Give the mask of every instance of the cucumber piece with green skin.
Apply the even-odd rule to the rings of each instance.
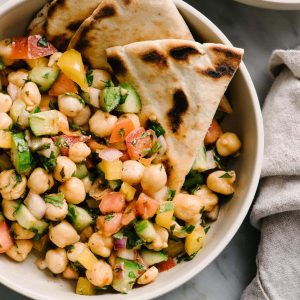
[[[156,235],[156,233],[155,229],[153,225],[150,221],[146,220],[143,220],[136,222],[134,226],[137,234],[140,238],[147,242],[151,242],[155,239]]]
[[[48,91],[54,83],[58,77],[59,73],[59,69],[55,69],[50,67],[34,67],[29,73],[29,80],[37,84],[41,93],[44,93]]]
[[[20,225],[26,229],[30,230],[37,233],[38,235],[42,234],[46,231],[48,227],[48,223],[42,220],[39,220],[33,216],[26,206],[22,204],[20,204],[20,205],[14,213],[14,216],[19,224]]]
[[[103,111],[110,112],[114,110],[119,104],[121,100],[120,88],[118,87],[106,87],[101,91],[100,102],[100,107]]]
[[[123,83],[120,85],[121,89],[121,93],[122,95],[122,90],[126,90],[127,94],[127,96],[124,103],[119,105],[118,104],[117,111],[124,113],[140,113],[141,111],[142,106],[140,97],[136,90],[135,91],[134,87],[129,84],[125,83]]]
[[[49,110],[51,111],[46,111],[33,114],[32,113],[29,117],[29,124],[31,129],[35,136],[52,135],[57,135],[59,132],[59,112],[56,110]]]
[[[12,135],[12,143],[11,156],[12,162],[16,170],[19,174],[26,174],[30,172],[31,168],[32,157],[29,148],[27,141],[25,139],[24,133],[15,133],[13,134]]]
[[[81,231],[85,228],[91,224],[92,224],[93,220],[92,216],[84,209],[75,205],[71,204],[69,204],[68,209],[68,216],[72,224],[77,231]]]
[[[74,175],[73,176],[78,178],[81,179],[82,179],[88,176],[88,170],[85,163],[81,163],[76,165],[76,170]]]
[[[144,266],[137,263],[136,262],[124,259],[118,257],[115,262],[115,266],[113,270],[114,275],[113,278],[112,287],[117,291],[122,293],[126,293],[131,290],[133,286],[136,281],[143,273],[146,270]]]
[[[203,144],[202,144],[199,149],[196,158],[192,167],[192,170],[203,172],[208,170],[213,169],[217,167],[217,165],[214,159],[214,151],[212,150],[206,151],[205,145]]]
[[[147,264],[145,265],[151,266],[158,263],[165,261],[168,259],[168,256],[164,253],[160,251],[159,252],[143,249],[142,251],[141,249],[141,254],[143,261]]]

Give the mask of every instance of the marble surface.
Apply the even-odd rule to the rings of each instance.
[[[299,43],[300,29],[300,12],[273,11],[249,7],[231,0],[186,0],[209,18],[224,32],[234,45],[245,48],[245,61],[255,84],[261,103],[265,97],[272,82],[272,79],[267,69],[268,59],[273,49],[280,48],[293,48]],[[247,217],[236,236],[215,261],[189,282],[168,294],[156,299],[157,300],[232,300],[239,299],[243,290],[254,276],[256,271],[255,258],[259,240],[259,233],[249,225],[249,217]],[[28,299],[0,285],[0,300],[23,300]],[[6,0],[0,0],[1,4]]]

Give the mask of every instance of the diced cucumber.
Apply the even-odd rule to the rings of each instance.
[[[142,250],[141,251],[141,255],[144,262],[149,266],[151,266],[155,264],[159,263],[168,259],[168,256],[164,253],[160,251],[158,252],[144,249]]]
[[[37,66],[32,69],[29,73],[29,80],[36,83],[38,85],[40,92],[44,93],[48,91],[54,83],[56,80],[59,74],[59,69],[55,69],[50,67]]]
[[[140,277],[143,272],[145,271],[145,267],[133,261],[128,260],[120,258],[117,258],[115,262],[115,266],[113,271],[114,273],[112,287],[117,291],[122,293],[126,293],[131,290],[138,277]]]
[[[105,111],[107,112],[111,112],[112,111],[119,105],[121,99],[120,88],[118,87],[106,87],[101,91],[100,102],[100,108]]]
[[[5,153],[2,153],[0,156],[0,172],[4,170],[14,169],[13,168],[13,166],[9,156]]]
[[[118,104],[117,111],[125,113],[140,113],[142,106],[140,97],[134,87],[129,84],[125,83],[123,83],[120,85],[121,89],[121,93],[122,95],[122,90],[126,90],[127,92],[127,96],[124,103],[119,105]]]
[[[93,222],[93,219],[91,215],[84,209],[75,205],[71,204],[69,204],[68,211],[68,216],[72,224],[77,231],[81,231],[88,226]]]
[[[26,229],[30,230],[37,233],[39,235],[44,233],[48,227],[48,223],[44,221],[36,219],[30,212],[26,206],[22,204],[20,204],[20,205],[17,209],[14,214],[14,216],[19,224],[20,225]]]
[[[35,136],[52,135],[57,135],[59,132],[59,112],[55,110],[49,110],[51,111],[46,111],[38,113],[32,114],[30,115],[29,120],[30,127]]]
[[[25,137],[23,133],[14,133],[12,136],[12,145],[11,154],[12,162],[16,170],[19,174],[28,174],[31,169],[31,163],[32,159],[28,144],[25,139]]]
[[[78,178],[81,179],[82,179],[88,176],[88,170],[85,163],[81,163],[76,165],[76,170],[74,175],[73,176]]]
[[[153,225],[150,221],[146,220],[143,220],[136,222],[135,226],[134,224],[135,230],[138,236],[147,242],[151,242],[155,239],[156,235],[156,233],[155,229]]]
[[[217,167],[216,163],[214,159],[214,151],[212,150],[206,151],[204,144],[202,144],[199,149],[194,163],[192,169],[193,170],[201,172],[203,172],[207,170],[213,169]]]

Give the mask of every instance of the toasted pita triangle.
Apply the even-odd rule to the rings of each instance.
[[[189,172],[192,166],[199,148],[212,121],[220,101],[240,63],[244,50],[219,44],[201,44],[193,41],[179,40],[159,40],[135,43],[107,49],[107,56],[114,73],[120,82],[126,82],[132,84],[140,94],[142,101],[142,109],[141,116],[142,124],[146,125],[148,118],[155,119],[166,129],[166,138],[168,149],[164,162],[168,173],[168,186],[179,191],[184,183],[185,177]]]

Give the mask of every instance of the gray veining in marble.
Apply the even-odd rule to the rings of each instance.
[[[267,70],[268,59],[273,49],[280,48],[292,48],[299,44],[300,30],[300,12],[294,12],[272,11],[250,7],[228,0],[186,0],[209,18],[224,32],[234,45],[245,48],[245,61],[255,84],[261,103],[265,97],[272,82],[271,78]],[[215,261],[189,282],[170,293],[155,300],[232,300],[239,299],[243,290],[255,275],[255,256],[259,239],[259,233],[250,226],[248,216],[239,231],[231,242]],[[0,300],[25,300],[26,298],[15,293],[0,285]],[[2,3],[6,0],[0,0]]]

